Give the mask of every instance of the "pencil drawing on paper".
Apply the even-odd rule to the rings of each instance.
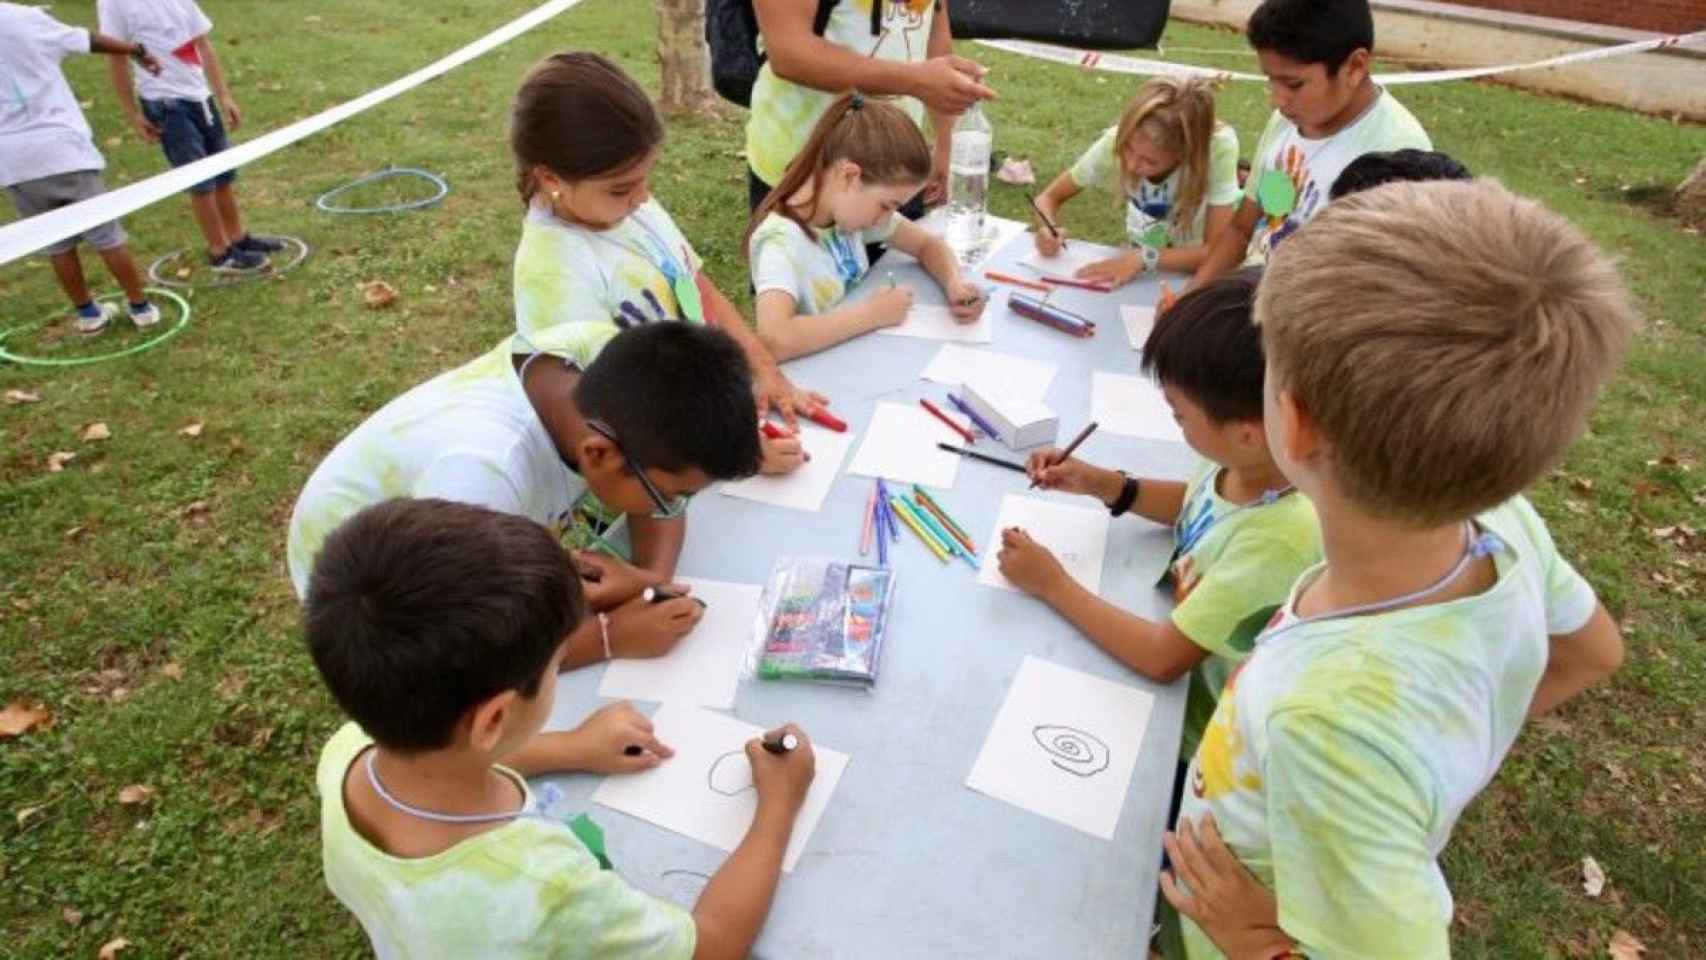
[[[707,774],[707,785],[710,790],[724,796],[732,797],[754,788],[752,780],[750,763],[747,759],[743,748],[726,752],[718,756],[709,768]]]
[[[1080,777],[1088,777],[1100,773],[1110,765],[1110,751],[1106,743],[1088,732],[1070,726],[1046,724],[1033,726],[1033,738],[1057,768]]]

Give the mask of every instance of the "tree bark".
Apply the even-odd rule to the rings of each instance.
[[[657,56],[661,67],[662,87],[659,106],[665,114],[702,113],[716,110],[716,96],[710,85],[709,50],[704,38],[705,0],[658,0],[656,7],[658,19]]]
[[[1692,225],[1706,227],[1706,157],[1703,157],[1692,173],[1677,189],[1675,199],[1677,211],[1684,221]]]

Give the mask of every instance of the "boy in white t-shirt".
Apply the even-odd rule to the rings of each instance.
[[[1560,554],[1522,490],[1549,469],[1583,427],[1595,393],[1616,364],[1636,321],[1614,266],[1565,220],[1489,181],[1385,184],[1338,200],[1275,252],[1255,304],[1267,359],[1264,423],[1278,467],[1316,506],[1326,561],[1303,575],[1242,666],[1232,673],[1191,766],[1179,830],[1211,818],[1230,851],[1278,901],[1266,926],[1212,907],[1221,870],[1202,875],[1174,837],[1167,841],[1188,890],[1164,879],[1167,897],[1186,917],[1187,956],[1448,957],[1452,899],[1437,860],[1462,810],[1493,778],[1526,718],[1552,709],[1613,672],[1622,659],[1621,634],[1587,582]]]
[[[113,36],[139,43],[161,56],[158,75],[137,72],[133,91],[132,75],[120,61],[110,63],[113,86],[132,124],[147,140],[159,142],[172,167],[185,165],[227,149],[226,117],[232,130],[239,128],[242,117],[209,38],[212,24],[194,0],[97,0],[97,16],[102,30]],[[268,268],[268,255],[284,248],[279,241],[253,236],[245,229],[234,189],[235,170],[228,170],[189,188],[192,211],[205,240],[210,268],[219,273],[240,274]]]
[[[136,59],[144,71],[159,73],[162,65],[141,45],[118,40],[60,22],[37,8],[0,2],[0,118],[0,186],[6,187],[20,218],[28,218],[106,193],[100,171],[106,166],[83,113],[59,66],[64,57],[76,54],[100,53]],[[87,240],[97,251],[128,297],[129,315],[139,329],[157,324],[160,312],[148,299],[122,227],[115,219],[45,247],[62,289],[74,305],[76,329],[85,334],[100,333],[118,311],[116,303],[95,302],[89,291],[76,247],[79,240]]]
[[[1369,77],[1375,30],[1368,0],[1265,0],[1251,15],[1246,28],[1247,40],[1257,53],[1275,107],[1254,150],[1252,170],[1230,228],[1220,234],[1192,280],[1199,285],[1241,264],[1264,264],[1274,248],[1326,205],[1330,188],[1344,167],[1363,153],[1411,148],[1431,150],[1431,140],[1413,114]]]

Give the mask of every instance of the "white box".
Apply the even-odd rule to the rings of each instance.
[[[1058,415],[1044,403],[1016,398],[991,385],[967,381],[960,386],[956,396],[995,429],[998,440],[1013,449],[1018,450],[1055,441],[1059,423]]]

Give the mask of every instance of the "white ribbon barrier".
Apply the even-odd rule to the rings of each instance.
[[[0,228],[0,266],[110,220],[114,220],[181,191],[197,183],[270,154],[376,106],[467,63],[579,4],[582,0],[551,0],[432,64],[369,93],[209,157],[107,193]]]
[[[1204,67],[1188,64],[1082,50],[1028,41],[978,40],[981,45],[1015,54],[1092,69],[1124,74],[1216,77],[1242,81],[1266,82],[1267,78],[1261,74]],[[1693,33],[1656,38],[1571,53],[1525,63],[1438,70],[1377,74],[1372,78],[1382,85],[1401,85],[1469,79],[1516,71],[1568,65],[1657,50],[1706,40],[1706,30]]]

